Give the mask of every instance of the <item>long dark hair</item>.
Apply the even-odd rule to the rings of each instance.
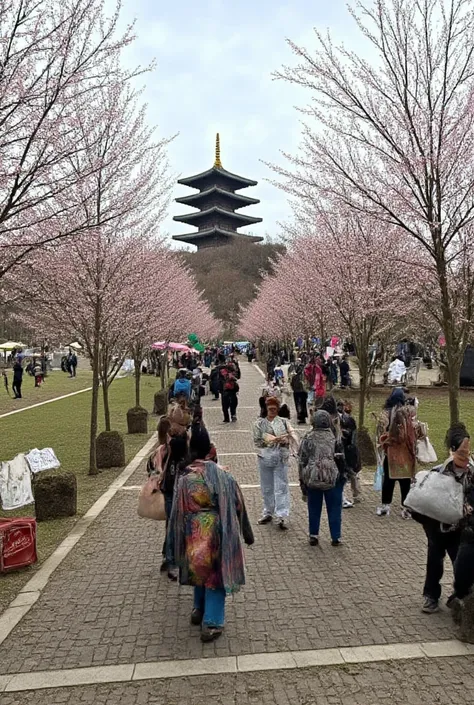
[[[451,425],[446,434],[445,443],[447,450],[457,451],[463,442],[466,438],[470,439],[470,435],[467,430],[465,424],[461,422],[458,422]]]

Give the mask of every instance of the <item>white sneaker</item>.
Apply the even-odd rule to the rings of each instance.
[[[343,500],[342,507],[345,508],[351,508],[355,505],[352,504],[354,503],[349,500],[345,498]]]
[[[377,516],[389,516],[390,512],[390,505],[386,505],[385,504],[378,506],[376,512]]]
[[[411,513],[406,508],[402,508],[401,513],[401,515],[402,519],[406,520],[411,518]]]

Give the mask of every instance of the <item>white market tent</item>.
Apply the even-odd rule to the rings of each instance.
[[[10,351],[14,349],[15,348],[21,348],[25,347],[25,344],[17,342],[9,341],[6,342],[1,344],[0,345],[0,350],[6,351]]]

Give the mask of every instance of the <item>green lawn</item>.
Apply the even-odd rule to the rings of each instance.
[[[10,459],[20,452],[26,452],[32,448],[53,447],[62,465],[60,471],[71,471],[76,474],[78,485],[78,517],[39,523],[37,537],[39,560],[37,566],[14,573],[0,576],[0,612],[31,576],[40,563],[44,561],[69,531],[77,519],[85,513],[119,473],[120,469],[106,470],[96,477],[88,477],[88,445],[90,402],[90,391],[79,395],[30,410],[0,420],[1,460]],[[112,428],[124,432],[127,463],[148,440],[144,435],[126,436],[126,411],[135,405],[134,390],[134,377],[114,381],[110,390]],[[160,379],[145,375],[142,379],[142,405],[151,412],[153,407],[153,395],[160,387]],[[0,516],[34,516],[34,506],[29,506],[15,513],[0,511]],[[149,434],[156,430],[156,420],[150,416],[149,423]],[[103,415],[100,403],[100,426],[103,431]]]
[[[3,379],[0,379],[1,388],[0,389],[0,415],[20,408],[24,408],[47,400],[73,392],[90,387],[92,378],[92,374],[88,363],[81,360],[82,366],[77,369],[77,376],[71,379],[66,373],[57,370],[49,372],[44,382],[39,388],[35,388],[34,383],[34,378],[24,373],[23,377],[22,392],[22,399],[13,399],[13,394],[11,390],[12,380],[12,370],[7,370],[8,381],[11,396],[9,397],[6,391],[3,387]]]

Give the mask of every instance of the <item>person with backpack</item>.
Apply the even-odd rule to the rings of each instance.
[[[276,397],[266,397],[265,402],[267,413],[265,417],[261,417],[254,423],[253,432],[254,442],[257,449],[258,464],[263,504],[263,511],[262,516],[258,523],[264,525],[272,522],[274,515],[277,519],[279,528],[284,531],[288,530],[287,522],[290,511],[290,493],[288,481],[288,469],[290,454],[290,444],[298,442],[296,435],[288,420],[279,416],[280,402]]]
[[[239,386],[234,371],[233,365],[229,365],[226,371],[226,374],[222,376],[222,389],[221,393],[222,407],[224,418],[224,423],[235,422],[237,421],[236,410],[237,412]]]
[[[190,400],[192,388],[191,380],[187,379],[187,369],[182,368],[178,371],[178,375],[176,380],[170,388],[169,395],[169,400],[176,398],[183,395],[188,403]]]
[[[336,439],[333,429],[330,415],[327,411],[319,410],[312,415],[312,430],[308,432],[302,440],[298,455],[299,477],[303,500],[307,502],[308,508],[309,530],[309,542],[312,547],[319,544],[319,534],[323,500],[325,500],[332,543],[335,547],[341,545],[342,504],[343,492],[345,481],[345,464],[342,443]]]

